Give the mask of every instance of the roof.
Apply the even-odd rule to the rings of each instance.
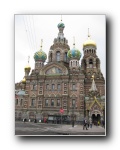
[[[21,90],[15,95],[25,95],[25,91]]]

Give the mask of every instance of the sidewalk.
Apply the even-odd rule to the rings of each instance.
[[[75,125],[73,128],[72,125],[61,125],[61,128],[57,129],[58,130],[53,132],[57,132],[62,134],[66,134],[64,133],[68,134],[72,134],[73,136],[73,134],[77,135],[75,134],[80,135],[105,135],[105,129],[103,127],[99,126],[94,126],[93,124],[92,128],[88,128],[88,130],[84,129],[83,131],[83,126],[81,125]]]

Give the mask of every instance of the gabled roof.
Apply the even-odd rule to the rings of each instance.
[[[95,96],[94,99],[94,100],[89,107],[89,111],[96,102],[100,108],[103,109],[103,107],[102,106],[96,98]]]

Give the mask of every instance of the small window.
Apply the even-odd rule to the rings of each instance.
[[[60,101],[61,100],[57,99],[57,106],[60,106]]]
[[[90,58],[89,63],[90,68],[93,68],[93,60],[91,59]]]
[[[18,99],[16,99],[16,105],[18,105]]]
[[[36,85],[33,85],[33,90],[36,90]]]
[[[72,86],[72,90],[76,90],[76,85],[74,83]]]
[[[54,106],[54,100],[51,100],[51,106]]]
[[[50,62],[52,62],[52,52],[50,55]]]
[[[76,67],[77,65],[77,60],[76,62]]]
[[[61,52],[57,51],[56,56],[56,60],[59,61],[60,61],[60,53]]]
[[[55,89],[55,85],[53,83],[52,85],[52,90],[54,90]]]
[[[22,107],[23,103],[23,99],[21,99],[20,104]]]
[[[49,88],[49,84],[47,84],[46,87],[47,91]]]
[[[67,52],[65,52],[64,57],[64,61],[67,62]]]
[[[57,86],[58,91],[62,90],[61,89],[61,87],[59,83]]]
[[[35,99],[32,99],[31,102],[31,106],[35,106]]]
[[[45,106],[48,106],[48,100],[45,100]]]
[[[72,106],[75,107],[75,99],[73,99],[72,102]]]

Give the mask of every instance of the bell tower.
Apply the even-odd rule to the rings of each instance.
[[[96,43],[92,40],[90,35],[89,32],[89,28],[88,31],[88,36],[87,40],[83,43],[83,51],[84,55],[82,60],[81,63],[81,70],[84,72],[85,76],[89,77],[93,75],[96,77],[97,76],[99,76],[99,78],[103,77],[102,72],[101,74],[100,64],[100,60],[97,55],[97,47]]]

